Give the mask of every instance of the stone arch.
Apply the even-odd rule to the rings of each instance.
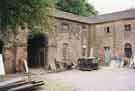
[[[126,41],[125,43],[124,41],[123,50],[124,56],[130,58],[132,56],[133,52],[133,50],[134,46],[132,42],[128,41]]]
[[[124,54],[124,52],[125,44],[129,43],[129,45],[130,43],[133,49],[135,47],[133,42],[132,42],[128,40],[124,40],[123,44],[122,42],[122,49]],[[133,50],[132,51],[133,53]]]
[[[126,43],[125,46],[125,48],[132,48],[132,45],[130,43]]]

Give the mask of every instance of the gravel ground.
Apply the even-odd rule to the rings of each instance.
[[[31,78],[29,79],[40,81],[40,80],[44,81],[45,85],[40,88],[41,89],[37,91],[76,91],[76,89],[71,85],[67,83],[62,82],[54,80],[55,79],[51,79],[47,77],[49,75],[47,74],[51,75],[53,73],[48,73],[46,72],[42,69],[32,69],[31,72]]]
[[[124,69],[116,69],[105,68],[95,71],[82,71],[74,70],[68,71],[57,73],[46,74],[45,77],[45,79],[51,80],[53,83],[57,82],[61,84],[66,84],[68,87],[68,85],[74,87],[72,90],[79,91],[135,91],[135,72],[134,70]],[[56,91],[58,90],[52,89],[54,90],[48,90],[51,91]],[[60,90],[59,91],[64,91],[62,90],[58,89]],[[67,90],[70,91],[72,91],[71,90]]]
[[[119,69],[109,68],[102,68],[102,69],[91,71],[85,71],[73,70],[56,73],[48,73],[46,72],[42,69],[32,69],[31,72],[31,78],[29,79],[38,80],[43,80],[45,83],[45,85],[41,87],[41,89],[37,91],[135,91],[135,70],[128,69],[124,68]],[[27,76],[25,75],[16,74],[14,75],[5,77],[8,78],[22,77],[26,77],[27,80]]]

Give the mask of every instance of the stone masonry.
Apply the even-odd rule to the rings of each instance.
[[[91,52],[91,49],[93,49],[94,55],[103,61],[104,59],[106,49],[109,50],[110,59],[116,56],[119,57],[124,57],[128,55],[132,56],[135,52],[135,42],[134,38],[135,34],[135,9],[130,9],[124,11],[116,12],[109,14],[101,15],[97,16],[87,17],[80,16],[65,12],[60,11],[56,11],[54,15],[55,19],[55,31],[52,32],[48,34],[48,47],[47,45],[48,50],[46,64],[47,62],[48,68],[49,70],[49,68],[54,71],[61,70],[66,70],[69,66],[74,65],[78,64],[77,63],[78,58],[85,57],[89,57]],[[24,71],[23,66],[23,61],[28,59],[27,58],[27,46],[28,46],[27,42],[29,29],[18,27],[18,32],[14,33],[9,30],[8,31],[8,32],[3,34],[1,31],[0,38],[0,39],[3,43],[3,54],[6,71],[7,73],[11,73],[14,71],[21,72],[19,71]]]
[[[130,44],[131,46],[131,52],[132,52],[131,56],[133,56],[135,52],[135,42],[134,38],[135,34],[135,10],[133,9],[129,10],[127,10],[113,13],[109,14],[107,14],[95,17],[90,18],[90,20],[91,20],[95,18],[96,19],[92,21],[95,23],[91,24],[90,34],[92,38],[90,41],[91,45],[93,45],[94,49],[94,55],[102,59],[103,62],[104,57],[105,49],[107,46],[110,50],[110,56],[111,58],[116,57],[122,58],[126,57],[125,50],[125,46],[126,44]],[[125,30],[127,29],[126,26],[128,25],[129,30]],[[110,29],[107,29],[108,28]]]
[[[68,65],[66,66],[73,64],[77,64],[78,57],[79,58],[85,56],[87,56],[87,47],[88,31],[88,24],[82,23],[76,22],[78,21],[74,21],[63,19],[58,19],[57,17],[56,22],[55,28],[56,28],[55,32],[53,36],[55,36],[55,38],[54,40],[50,40],[48,50],[48,61],[50,65],[53,70],[63,70],[67,67],[64,66]],[[83,46],[87,46],[84,48],[83,50]],[[53,45],[50,45],[51,44]]]
[[[18,31],[15,33],[10,30],[9,30],[5,33],[1,33],[1,35],[0,39],[3,43],[3,45],[2,52],[5,65],[6,74],[7,73],[20,72],[24,71],[23,65],[23,61],[26,60],[27,60],[27,39],[28,29],[26,28],[22,29],[22,27],[18,27]]]

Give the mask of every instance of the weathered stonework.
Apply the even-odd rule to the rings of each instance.
[[[57,71],[66,70],[69,66],[74,65],[78,64],[77,63],[78,58],[84,57],[88,57],[93,54],[91,54],[91,53],[93,49],[94,54],[92,55],[98,57],[101,63],[104,61],[105,53],[105,49],[109,50],[109,54],[111,59],[115,56],[123,58],[125,57],[125,46],[132,49],[132,54],[134,54],[135,52],[135,42],[134,38],[135,34],[135,10],[130,9],[132,10],[128,10],[114,13],[105,15],[89,17],[84,17],[65,12],[59,11],[58,11],[54,14],[55,20],[55,26],[51,26],[55,28],[55,31],[50,31],[52,32],[47,33],[47,42],[49,42],[44,44],[46,45],[36,49],[41,50],[37,52],[39,63],[42,63],[40,59],[41,55],[42,54],[46,56],[47,60],[44,58],[43,62],[45,66],[44,67],[52,70],[53,71]],[[0,39],[3,43],[3,54],[6,71],[7,73],[11,73],[14,71],[20,72],[24,71],[23,66],[23,61],[28,59],[27,58],[27,48],[28,44],[27,43],[29,30],[27,28],[23,29],[23,28],[19,27],[17,32],[15,33],[11,32],[11,30],[10,30],[3,34],[1,31],[0,38]],[[125,25],[131,25],[131,31],[125,31]]]
[[[14,56],[15,58],[14,53],[14,48],[4,48],[3,56],[4,58],[5,67],[6,73],[13,73],[15,70],[15,62],[14,59],[15,61]]]
[[[78,64],[77,63],[78,58],[83,57],[82,52],[84,44],[86,46],[85,51],[84,57],[85,56],[87,56],[87,44],[88,34],[87,36],[88,32],[88,24],[82,23],[81,23],[74,21],[62,19],[57,18],[59,19],[56,19],[56,30],[54,34],[56,34],[52,37],[54,37],[54,40],[49,40],[48,53],[48,62],[49,62],[52,69],[55,70],[63,70],[65,69],[64,65]],[[57,63],[59,66],[58,68],[56,65]],[[65,44],[65,48],[64,46]],[[65,50],[65,54],[64,52]]]
[[[95,44],[94,49],[95,47],[94,55],[101,58],[103,61],[104,59],[104,57],[105,47],[109,47],[110,49],[110,57],[113,58],[115,56],[122,58],[126,57],[125,56],[125,54],[124,47],[125,49],[125,44],[128,43],[132,45],[132,54],[134,54],[135,52],[135,46],[134,48],[135,44],[134,36],[135,34],[135,28],[134,23],[135,25],[135,19],[123,19],[125,20],[109,21],[111,22],[102,23],[91,25],[91,26],[95,28],[90,30],[94,32],[97,34],[93,37],[95,37]],[[124,26],[128,24],[132,25],[131,26],[131,31],[125,31]],[[106,27],[109,27],[110,29],[108,34],[105,30]],[[91,42],[93,42],[92,40]]]
[[[6,31],[8,32],[2,33],[1,31],[1,35],[0,39],[3,43],[2,54],[3,54],[3,58],[5,66],[6,73],[21,72],[25,69],[21,67],[23,67],[23,65],[21,64],[20,66],[20,63],[23,63],[22,61],[25,60],[27,60],[27,38],[28,30],[27,28],[23,29],[20,28],[22,27],[18,27],[18,29],[17,33],[15,33],[11,30],[10,29]]]
[[[110,14],[101,15],[93,17],[83,17],[71,14],[72,13],[60,12],[56,13],[55,18],[56,16],[56,23],[55,28],[56,26],[55,36],[53,41],[54,45],[49,46],[49,50],[51,50],[49,53],[48,61],[54,63],[51,63],[53,66],[54,67],[57,61],[57,64],[62,64],[58,67],[61,69],[64,69],[63,64],[69,64],[71,63],[76,64],[78,58],[80,58],[84,56],[82,55],[88,56],[92,55],[92,49],[94,53],[93,56],[94,56],[98,57],[100,62],[102,63],[104,62],[106,49],[110,48],[109,49],[109,51],[110,59],[116,57],[120,58],[124,58],[125,56],[125,44],[131,44],[132,48],[132,54],[134,54],[134,49],[135,43],[134,38],[135,32],[135,25],[134,27],[135,21],[135,10],[133,9],[134,10],[130,9],[132,10],[127,10]],[[130,24],[131,26],[131,31],[125,31],[125,25],[127,25]],[[58,68],[56,67],[53,69],[55,70]],[[66,56],[62,55],[65,54]],[[85,52],[85,53],[83,52],[84,50]]]
[[[96,16],[88,17],[89,19],[87,20],[92,21],[89,24],[88,48],[88,54],[90,53],[90,49],[93,48],[94,50],[94,56],[98,57],[99,61],[102,63],[104,63],[105,59],[105,55],[106,53],[109,54],[110,58],[110,62],[112,58],[118,58],[122,60],[128,59],[135,54],[135,42],[134,38],[135,32],[135,9],[128,9],[130,10],[119,11],[121,12],[116,12],[108,14],[100,15]],[[109,48],[109,53],[107,53],[108,51]]]

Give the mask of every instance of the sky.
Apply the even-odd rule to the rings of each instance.
[[[99,13],[99,14],[103,14],[108,13],[119,11],[128,9],[135,8],[135,0],[88,0],[88,2],[90,2],[95,8]]]

